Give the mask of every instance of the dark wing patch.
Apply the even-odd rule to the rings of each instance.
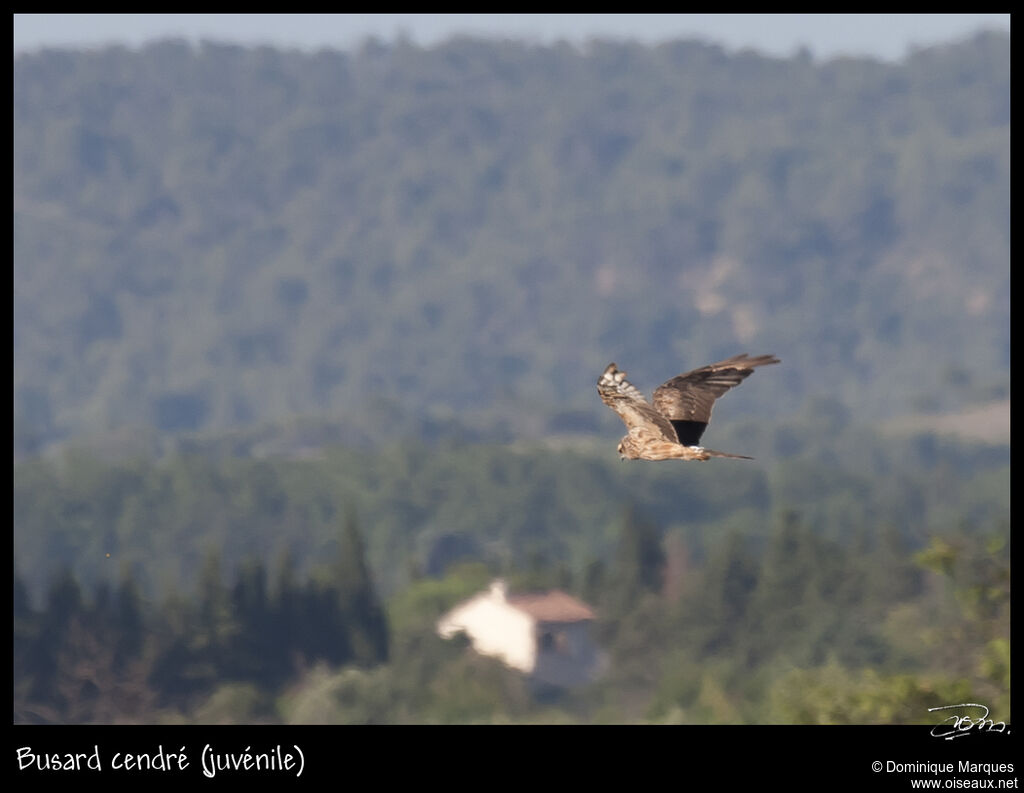
[[[679,443],[690,446],[699,445],[700,438],[707,426],[707,422],[702,422],[679,419],[674,420],[670,419],[671,424],[675,430]]]
[[[752,356],[741,354],[717,363],[702,367],[671,379],[654,391],[653,403],[656,410],[672,422],[673,426],[679,431],[679,424],[684,422],[682,431],[692,435],[693,429],[688,425],[703,424],[697,435],[698,439],[709,422],[715,400],[749,376],[755,367],[780,362],[773,355]],[[680,434],[680,442],[689,445],[696,445],[683,439]]]
[[[644,427],[654,434],[671,442],[677,442],[677,435],[670,422],[644,398],[643,394],[625,379],[625,372],[619,371],[615,363],[611,363],[596,383],[601,400],[616,412],[623,421],[627,428],[631,430],[635,427]]]

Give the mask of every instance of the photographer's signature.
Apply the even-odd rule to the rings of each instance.
[[[951,715],[932,728],[931,735],[949,740],[968,735],[972,732],[989,732],[1008,733],[1006,725],[1003,721],[996,722],[989,718],[990,711],[987,706],[975,703],[962,703],[962,704],[939,706],[927,709],[931,712],[958,709],[970,709],[970,714]]]

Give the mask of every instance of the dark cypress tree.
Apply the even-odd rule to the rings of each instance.
[[[220,554],[215,550],[207,552],[200,575],[198,610],[194,633],[186,638],[190,654],[194,660],[189,673],[195,685],[202,687],[215,683],[228,675],[228,650],[237,632],[237,625],[231,606],[229,595],[222,578]]]
[[[277,672],[282,681],[302,668],[304,649],[301,644],[301,605],[302,593],[295,576],[294,559],[290,550],[286,549],[280,554],[276,567],[275,582],[269,604],[270,614],[268,628],[268,633],[277,645],[275,653],[276,660],[280,667]]]
[[[591,560],[585,567],[583,575],[583,598],[589,602],[597,604],[603,603],[606,592],[607,566],[603,560]]]
[[[115,639],[114,670],[122,670],[127,663],[138,657],[142,650],[144,633],[144,629],[140,595],[137,583],[129,570],[124,567],[115,597],[115,622],[114,627]]]
[[[366,561],[363,540],[354,511],[349,510],[343,521],[339,543],[339,551],[332,571],[334,582],[337,588],[340,609],[346,624],[354,661],[360,664],[370,665],[386,661],[388,656],[388,626],[385,612],[377,597],[376,591]]]
[[[39,631],[27,655],[27,663],[33,671],[33,680],[29,692],[29,699],[34,702],[58,707],[62,705],[57,689],[57,677],[68,630],[71,623],[82,615],[83,607],[81,589],[70,569],[65,568],[57,576],[48,589],[45,608],[40,620]]]
[[[251,560],[241,565],[231,596],[231,610],[238,629],[232,634],[226,670],[231,677],[254,682],[266,686],[271,686],[278,682],[283,665],[279,654],[282,648],[271,634],[271,612],[268,600],[265,568],[259,560]]]
[[[353,656],[348,620],[341,607],[342,602],[338,586],[330,579],[324,570],[311,578],[301,590],[298,600],[299,618],[297,622],[298,645],[302,656],[308,662],[320,660],[335,665],[349,664]]]
[[[27,706],[36,671],[32,653],[35,648],[39,622],[38,615],[33,612],[27,587],[20,575],[16,572],[14,577],[13,596],[14,628],[14,651],[13,668],[14,676],[15,722],[23,722],[31,720]]]
[[[26,583],[19,573],[16,571],[14,576],[13,585],[13,611],[16,618],[21,617],[26,618],[31,616],[32,612],[31,605],[31,601]]]

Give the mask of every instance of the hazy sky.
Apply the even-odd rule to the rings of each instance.
[[[96,46],[115,42],[136,46],[156,38],[179,36],[194,40],[203,38],[247,44],[265,43],[306,48],[330,47],[347,48],[372,35],[391,40],[400,32],[421,45],[433,44],[459,32],[549,42],[562,38],[578,43],[595,36],[630,38],[651,42],[698,36],[733,49],[751,47],[770,54],[788,55],[804,45],[819,59],[842,54],[871,55],[888,60],[901,58],[910,46],[926,46],[961,37],[982,28],[1010,30],[1010,14],[646,14],[310,14],[306,15],[152,14],[14,14],[14,43],[15,53],[47,46]]]

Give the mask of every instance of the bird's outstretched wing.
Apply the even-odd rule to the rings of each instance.
[[[677,439],[676,433],[668,419],[646,400],[642,393],[625,378],[625,372],[618,370],[616,363],[610,363],[598,381],[597,388],[602,401],[616,412],[631,432],[634,428],[644,428],[656,437],[675,443]]]
[[[708,365],[674,377],[655,390],[653,397],[653,407],[671,425],[680,443],[686,445],[697,445],[710,419],[715,400],[737,385],[752,373],[754,368],[763,365],[779,363],[779,359],[771,355],[752,357],[744,353],[716,363]]]

